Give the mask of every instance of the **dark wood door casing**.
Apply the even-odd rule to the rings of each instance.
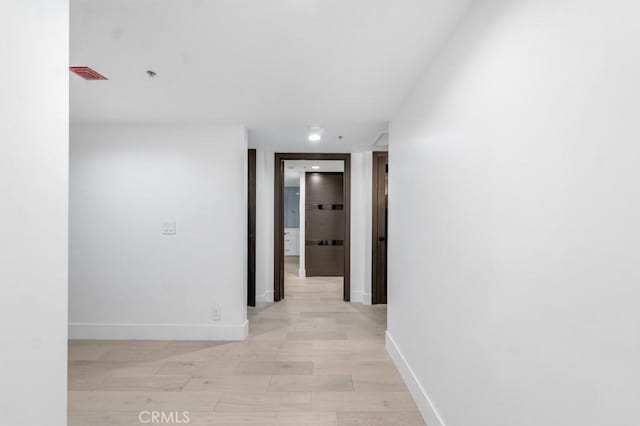
[[[248,264],[247,287],[247,302],[248,306],[256,306],[256,149],[249,149],[248,152],[248,237]]]
[[[373,152],[372,212],[372,304],[387,304],[387,260],[388,248],[387,241],[388,237],[387,233],[388,221],[388,152]]]
[[[344,228],[344,259],[343,300],[350,301],[350,243],[351,179],[351,168],[350,164],[351,154],[347,153],[275,153],[274,158],[274,288],[274,301],[281,301],[284,297],[284,207],[283,203],[284,173],[284,160],[344,160],[344,215],[345,219]]]

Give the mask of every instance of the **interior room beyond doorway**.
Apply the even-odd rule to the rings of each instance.
[[[332,282],[341,289],[343,285],[345,264],[344,263],[344,164],[344,160],[285,160],[284,165],[284,187],[283,194],[285,287],[289,289],[291,285],[310,286],[315,282],[311,277],[321,277]]]

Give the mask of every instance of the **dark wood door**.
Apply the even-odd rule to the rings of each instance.
[[[372,304],[387,304],[387,255],[388,251],[387,240],[388,210],[388,154],[385,152],[373,152],[373,192],[372,196],[373,204],[373,210],[372,261]]]
[[[248,152],[248,255],[247,302],[249,306],[256,306],[256,149],[249,149]]]
[[[317,172],[319,173],[306,173],[305,184],[305,266],[307,276],[344,276],[345,224],[344,195],[344,173]]]

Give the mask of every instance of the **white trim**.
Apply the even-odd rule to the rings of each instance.
[[[362,299],[362,303],[366,305],[371,305],[372,303],[372,299],[371,294],[364,292],[363,291]]]
[[[427,393],[389,332],[390,331],[386,331],[385,336],[385,346],[387,351],[390,355],[400,373],[423,417],[427,425],[434,426],[445,426],[444,422]]]
[[[305,258],[306,254],[306,231],[305,227],[306,223],[306,176],[305,167],[298,168],[300,174],[299,189],[299,266],[299,278],[306,278],[306,262]]]
[[[351,302],[359,303],[363,303],[363,294],[365,294],[361,291],[352,291],[351,294]]]
[[[230,324],[135,324],[113,323],[69,323],[69,339],[76,339],[80,340],[93,339],[118,340],[201,340],[224,341],[236,341],[245,340],[248,336],[248,320],[241,324],[236,325]]]
[[[273,298],[273,291],[269,290],[270,291],[267,291],[261,295],[257,295],[256,298],[256,302],[266,303],[270,303],[274,301]]]

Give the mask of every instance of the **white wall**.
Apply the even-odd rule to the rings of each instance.
[[[351,216],[351,301],[371,304],[371,248],[372,226],[372,151],[352,153],[351,160]]]
[[[300,171],[299,190],[300,195],[299,200],[299,218],[300,222],[299,231],[299,257],[298,278],[306,278],[306,200],[306,171],[302,167]]]
[[[3,224],[0,230],[0,321],[1,325],[0,374],[2,385],[0,392],[0,424],[16,426],[48,425],[61,426],[66,424],[67,219],[68,181],[68,2],[64,0],[11,0],[3,2],[0,16],[0,51],[2,55],[0,79],[0,220]]]
[[[391,123],[390,161],[389,320],[388,348],[400,366],[430,425],[464,426],[637,425],[640,375],[640,249],[640,128],[637,121],[640,108],[640,5],[634,1],[552,0],[491,1],[479,0]]]
[[[274,242],[273,238],[274,218],[274,153],[257,148],[256,174],[257,178],[256,221],[257,236],[256,245],[256,302],[273,302],[273,280],[274,276],[273,263],[273,250]]]
[[[246,336],[246,206],[247,202],[246,177],[247,147],[245,130],[242,126],[154,125],[73,125],[71,131],[70,223],[70,336],[74,338],[139,339],[185,339],[239,340]],[[177,235],[162,235],[163,222],[174,222],[177,226]],[[214,321],[212,309],[221,308],[221,321]]]

